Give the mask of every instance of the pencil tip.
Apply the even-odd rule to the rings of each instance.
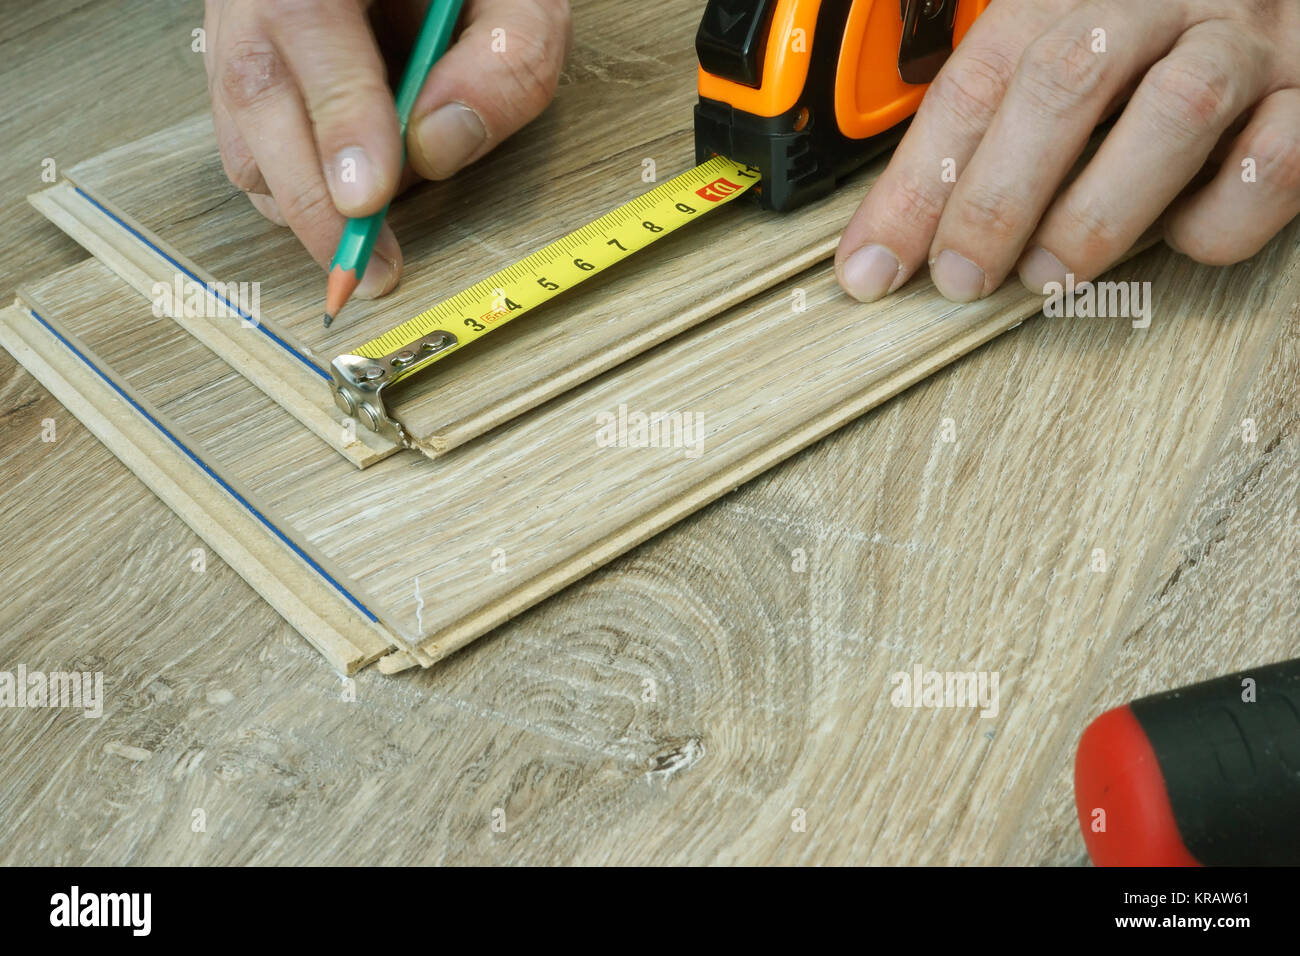
[[[332,267],[329,273],[327,283],[327,291],[324,311],[326,316],[325,324],[328,328],[344,307],[360,282],[355,269],[345,270],[336,265]]]

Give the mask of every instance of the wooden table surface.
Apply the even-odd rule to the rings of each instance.
[[[1153,327],[1135,331],[1125,320],[1031,320],[427,672],[363,673],[350,688],[237,576],[211,555],[203,574],[190,570],[199,539],[6,354],[0,352],[0,596],[0,670],[103,670],[106,699],[102,720],[67,711],[7,708],[0,715],[2,861],[12,863],[764,863],[1079,863],[1083,858],[1069,782],[1074,743],[1091,716],[1137,695],[1300,654],[1300,274],[1293,230],[1260,260],[1225,272],[1179,264],[1163,249],[1134,261],[1123,278],[1155,278]],[[0,292],[86,257],[25,204],[47,157],[64,166],[152,132],[205,107],[203,70],[189,40],[202,15],[197,3],[56,0],[11,12],[0,46],[1,196],[9,241],[0,246]],[[892,707],[890,673],[923,669],[998,673],[999,713]]]

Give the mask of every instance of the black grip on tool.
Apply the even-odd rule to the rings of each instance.
[[[1300,659],[1241,672],[1132,702],[1130,708],[1152,746],[1161,771],[1177,828],[1188,851],[1203,865],[1300,865]]]

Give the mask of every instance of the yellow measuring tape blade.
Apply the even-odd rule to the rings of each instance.
[[[428,358],[442,358],[607,268],[711,210],[732,201],[760,180],[757,169],[717,156],[654,189],[354,349],[351,354],[374,360],[391,360],[389,384],[430,365],[412,346],[443,330],[455,338],[455,344]]]

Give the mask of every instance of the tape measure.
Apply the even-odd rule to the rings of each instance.
[[[409,444],[401,425],[387,413],[383,400],[383,389],[410,376],[609,267],[704,214],[742,195],[761,178],[756,168],[718,156],[665,183],[373,339],[334,359],[331,366],[335,401],[341,409],[369,429],[405,446]]]

